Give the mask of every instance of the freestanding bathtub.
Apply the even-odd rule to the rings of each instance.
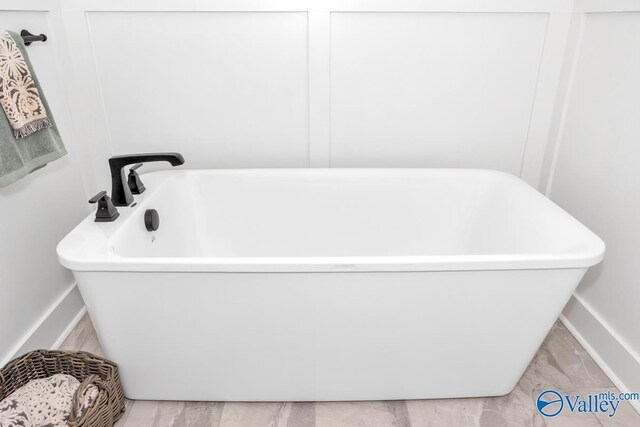
[[[571,216],[522,181],[505,173],[483,170],[429,169],[315,169],[307,170],[189,170],[154,172],[142,176],[148,191],[136,197],[137,206],[119,209],[122,215],[113,223],[95,223],[91,214],[58,245],[59,261],[74,273],[106,356],[118,363],[126,396],[134,399],[244,401],[296,401],[410,399],[504,395],[512,390],[589,266],[601,261],[605,247],[601,240]],[[142,221],[146,208],[159,211],[160,229],[148,233]]]

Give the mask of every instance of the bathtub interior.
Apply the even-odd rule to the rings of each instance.
[[[532,188],[513,176],[497,172],[476,170],[321,170],[205,171],[155,172],[143,177],[150,191],[140,197],[137,205],[119,225],[108,241],[109,250],[119,257],[217,257],[226,258],[261,257],[395,257],[459,255],[570,254],[593,252],[596,237],[576,220]],[[156,209],[160,216],[160,228],[154,232],[145,231],[143,218],[145,209]]]

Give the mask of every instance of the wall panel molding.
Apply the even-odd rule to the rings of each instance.
[[[519,176],[534,106],[540,71],[549,14],[534,13],[368,12],[333,12],[332,17],[332,96],[331,139],[332,167],[477,167],[503,170]],[[553,96],[547,96],[545,123],[551,120]],[[543,137],[529,143],[546,144],[546,131]],[[538,92],[553,92],[552,86]]]
[[[140,108],[123,111],[127,105],[116,103],[117,78],[105,74],[105,65],[114,60],[116,49],[105,36],[106,21],[99,29],[96,25],[107,16],[131,17],[146,13],[160,12],[185,18],[190,12],[267,13],[306,13],[306,32],[292,37],[304,38],[306,49],[306,86],[298,90],[306,90],[305,117],[294,113],[290,133],[262,132],[261,142],[255,132],[236,144],[231,136],[242,131],[218,134],[206,145],[198,132],[185,132],[175,146],[190,153],[196,167],[294,167],[365,166],[369,165],[339,161],[343,147],[335,138],[336,126],[336,89],[332,84],[337,64],[332,62],[340,41],[332,38],[338,13],[420,14],[476,14],[478,18],[496,16],[546,16],[544,27],[530,51],[521,53],[535,59],[530,64],[532,74],[518,84],[531,85],[523,91],[521,87],[514,88],[511,101],[504,98],[500,102],[524,104],[518,123],[490,115],[498,134],[502,131],[503,141],[486,149],[496,149],[499,158],[505,150],[513,153],[496,162],[487,161],[489,154],[466,149],[464,140],[447,149],[447,144],[429,147],[429,129],[404,135],[414,148],[383,159],[374,166],[450,166],[452,162],[444,162],[437,159],[459,157],[461,167],[490,167],[510,171],[537,187],[542,173],[555,96],[569,25],[572,1],[511,1],[493,0],[481,2],[466,0],[454,1],[382,0],[362,1],[276,0],[266,2],[254,0],[181,1],[175,0],[146,1],[60,0],[73,67],[76,71],[71,96],[75,104],[84,106],[76,113],[84,136],[93,146],[87,162],[95,169],[87,179],[102,187],[109,183],[105,160],[111,155],[130,147],[130,151],[150,151],[154,139],[140,143],[136,141],[142,138],[122,123],[140,121]],[[154,108],[165,111],[158,130],[157,141],[174,132],[168,120],[170,109],[156,104]],[[134,48],[141,51],[140,59],[163,47],[161,41],[145,40]],[[206,41],[199,46],[204,49],[201,63],[187,65],[216,69],[215,55],[206,56]],[[218,89],[211,89],[221,105],[234,103],[236,96],[230,91],[220,93]],[[298,96],[290,90],[287,96],[273,99],[274,112]],[[453,111],[449,111],[435,122],[452,120]],[[242,118],[230,113],[225,116],[225,123]],[[152,73],[147,79],[162,81],[158,73]],[[123,18],[121,30],[126,32],[129,20]],[[195,145],[209,147],[196,156],[192,154],[199,152]],[[361,158],[376,157],[365,149]],[[509,62],[493,64],[497,71]],[[502,109],[494,113],[507,115],[510,109]],[[256,121],[258,116],[248,111],[247,116]],[[131,67],[144,67],[146,60]],[[424,86],[424,82],[416,81],[415,87]],[[170,144],[166,142],[157,144],[163,148]],[[197,49],[197,45],[189,44],[188,49]],[[360,103],[365,107],[368,101],[363,98]],[[166,95],[167,102],[172,101],[172,95]],[[511,34],[517,38],[524,31]],[[117,27],[119,20],[115,19],[111,22]],[[133,101],[132,106],[139,107],[140,103]],[[129,141],[123,136],[133,134]],[[250,151],[256,149],[252,160]],[[232,138],[226,141],[220,135]],[[304,136],[299,132],[306,127]],[[305,152],[300,144],[306,144]]]
[[[331,76],[331,13],[327,11],[311,11],[309,15],[309,77],[310,93],[309,97],[310,145],[310,167],[329,167],[331,159],[330,142],[331,88],[330,82]]]
[[[538,72],[535,96],[532,104],[530,120],[526,140],[526,145],[523,153],[520,177],[536,188],[541,189],[544,170],[544,162],[552,121],[557,91],[560,81],[562,65],[566,49],[571,20],[571,12],[551,13],[548,18],[543,51]]]

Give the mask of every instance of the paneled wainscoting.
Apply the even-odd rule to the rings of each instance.
[[[315,403],[269,402],[261,403],[225,402],[128,401],[126,412],[117,427],[152,426],[226,426],[250,427],[275,426],[291,427],[326,426],[480,426],[625,426],[640,425],[640,416],[626,401],[620,404],[614,417],[603,414],[581,414],[565,411],[553,418],[544,418],[536,410],[535,400],[541,391],[551,388],[573,396],[618,390],[562,324],[558,322],[553,328],[517,386],[510,394],[502,397],[461,399],[359,402],[321,402]],[[85,316],[60,348],[68,350],[82,350],[102,355],[102,350],[88,315]]]

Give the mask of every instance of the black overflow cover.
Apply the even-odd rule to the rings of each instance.
[[[159,227],[159,216],[158,212],[154,209],[149,209],[145,211],[144,220],[146,229],[151,232],[152,231],[156,231]]]

